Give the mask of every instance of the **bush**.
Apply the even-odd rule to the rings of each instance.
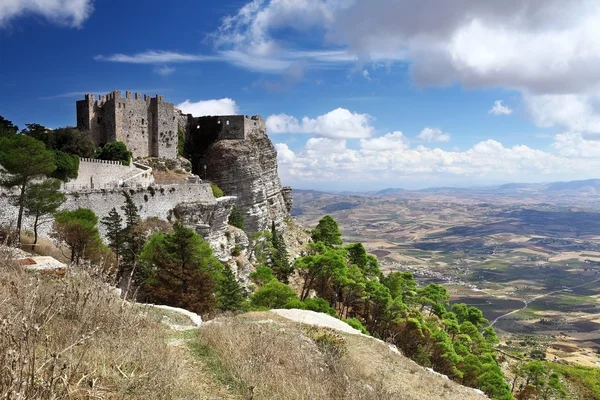
[[[351,318],[342,320],[353,328],[358,330],[362,333],[369,336],[369,332],[367,330],[359,320],[355,318]]]
[[[242,247],[238,244],[236,244],[233,248],[231,252],[232,256],[234,256],[235,257],[240,255],[242,250]]]
[[[298,299],[294,290],[287,285],[276,280],[272,280],[264,285],[251,296],[251,305],[258,308],[263,307],[270,309],[279,308],[284,308],[288,302],[294,299]]]
[[[236,227],[243,230],[244,222],[244,218],[242,214],[235,204],[232,208],[231,212],[228,219],[228,224]]]
[[[338,318],[337,312],[331,307],[327,301],[321,298],[308,298],[303,301],[304,305],[304,309],[327,314],[332,316]]]
[[[211,182],[211,186],[214,197],[217,198],[223,197],[224,194],[222,190],[216,184]]]
[[[257,285],[261,286],[271,281],[276,279],[272,269],[267,266],[261,265],[256,268],[256,270],[249,275],[250,279]]]

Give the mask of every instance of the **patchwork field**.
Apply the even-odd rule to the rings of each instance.
[[[452,295],[452,301],[477,305],[497,330],[502,341],[501,349],[514,354],[529,355],[533,350],[544,351],[547,358],[574,362],[589,366],[600,366],[600,197],[568,193],[521,193],[447,189],[436,191],[403,192],[381,195],[345,195],[306,191],[295,192],[293,214],[305,227],[314,226],[323,215],[330,214],[338,221],[346,242],[360,241],[379,259],[384,271],[411,270],[422,283],[444,283]]]

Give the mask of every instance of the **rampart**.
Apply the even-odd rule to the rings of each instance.
[[[179,126],[179,113],[172,103],[165,102],[163,96],[159,95],[153,98],[148,95],[144,95],[127,91],[124,99],[119,91],[113,91],[105,95],[100,95],[97,101],[94,95],[86,94],[84,100],[77,101],[76,105],[77,117],[77,125],[80,130],[87,131],[98,146],[117,140],[124,142],[131,151],[135,157],[156,157],[177,158],[177,133]]]
[[[89,208],[101,219],[107,215],[114,206],[122,214],[120,207],[124,204],[123,190],[127,191],[138,208],[139,213],[142,219],[156,217],[165,220],[174,220],[174,210],[179,204],[186,203],[202,202],[208,204],[216,204],[210,184],[194,184],[168,185],[136,189],[130,188],[103,190],[85,190],[66,193],[67,199],[61,209],[73,210],[79,208]],[[0,226],[16,226],[16,219],[19,211],[14,205],[14,197],[4,192],[0,195]],[[40,236],[48,237],[52,230],[52,220],[50,219],[39,227]],[[24,231],[33,231],[33,220],[25,217],[23,227]],[[101,233],[105,233],[103,226],[99,226]]]

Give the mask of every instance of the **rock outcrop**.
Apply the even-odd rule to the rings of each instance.
[[[284,230],[284,218],[289,215],[288,211],[291,189],[282,192],[277,166],[277,153],[266,132],[264,121],[259,117],[245,118],[246,126],[235,132],[235,136],[229,133],[233,125],[226,117],[204,117],[197,120],[198,131],[191,131],[187,145],[192,157],[193,169],[201,178],[206,178],[215,183],[222,189],[225,195],[237,197],[237,206],[244,215],[244,231],[253,232],[269,229],[273,221],[278,230]]]
[[[223,261],[231,260],[231,247],[229,238],[227,237],[228,227],[227,223],[231,208],[235,203],[235,197],[220,197],[212,202],[207,201],[180,203],[174,209],[174,216],[185,225],[193,228],[206,240],[210,243],[211,247],[214,251],[216,257]]]

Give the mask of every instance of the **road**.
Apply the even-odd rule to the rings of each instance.
[[[546,293],[535,297],[529,300],[523,300],[524,305],[522,308],[514,310],[498,317],[494,321],[490,323],[490,326],[494,326],[499,320],[513,314],[526,309],[529,304],[534,302],[540,299],[551,295],[557,293],[561,292],[565,292],[571,290],[591,284],[600,281],[600,277],[598,279],[575,286],[561,289]]]

